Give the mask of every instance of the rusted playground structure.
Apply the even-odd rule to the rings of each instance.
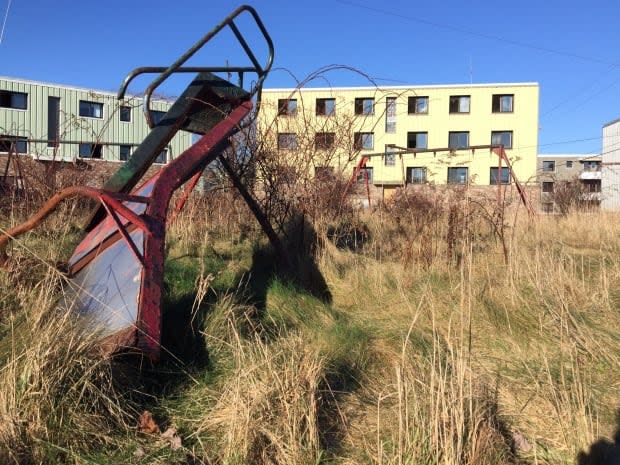
[[[251,122],[260,103],[262,86],[272,66],[274,55],[273,43],[258,14],[251,6],[240,6],[197,42],[169,67],[138,67],[126,75],[116,97],[122,101],[132,79],[144,74],[155,74],[156,78],[146,88],[142,101],[143,111],[151,131],[130,157],[100,189],[84,186],[68,187],[50,198],[34,217],[0,235],[0,264],[5,265],[9,259],[5,251],[9,241],[39,225],[65,199],[82,195],[99,203],[84,229],[84,237],[68,260],[68,280],[64,298],[72,310],[88,322],[86,327],[99,332],[102,345],[108,353],[134,348],[155,362],[161,356],[161,309],[165,254],[164,249],[166,228],[183,207],[207,165],[215,161],[219,163],[247,203],[278,255],[285,257],[278,237],[256,201],[234,170],[230,158],[231,138]],[[251,66],[200,67],[183,65],[225,27],[230,29],[249,60]],[[195,77],[161,120],[155,123],[150,104],[154,91],[172,75],[177,73],[195,73]],[[181,130],[199,134],[200,138],[188,149],[165,166],[155,175],[137,187],[166,144]],[[250,15],[266,43],[267,56],[263,62],[258,59],[235,23],[240,15]],[[472,150],[489,149],[498,155],[500,166],[507,165],[524,204],[529,212],[533,212],[522,186],[515,177],[503,147],[490,145],[466,148]],[[369,161],[369,156],[362,155],[342,196],[344,200],[353,183]],[[409,149],[394,147],[394,154],[446,151],[451,149]],[[169,216],[169,205],[175,192],[183,186],[184,190]],[[216,73],[237,74],[238,82],[234,84],[220,77]],[[18,158],[10,153],[7,163],[17,163]],[[247,85],[247,74],[256,78],[253,85]],[[498,187],[498,199],[502,192],[501,181]]]
[[[152,360],[158,360],[161,350],[161,306],[164,266],[164,249],[166,226],[182,208],[207,165],[218,160],[246,201],[275,248],[281,250],[279,239],[253,198],[235,172],[226,156],[233,135],[250,123],[255,101],[259,105],[262,86],[273,62],[273,43],[258,14],[251,6],[241,6],[197,42],[169,67],[141,67],[129,72],[118,92],[118,99],[122,100],[132,79],[143,74],[157,74],[143,95],[143,110],[151,131],[126,162],[106,183],[102,189],[80,186],[66,188],[49,199],[34,217],[0,235],[0,262],[5,264],[8,258],[5,252],[8,241],[36,227],[65,199],[82,195],[99,203],[84,230],[86,235],[69,258],[68,283],[64,297],[73,310],[88,321],[88,327],[100,332],[103,347],[110,352],[131,348],[137,349]],[[182,65],[224,28],[230,28],[252,66],[199,67]],[[154,122],[150,106],[153,92],[174,73],[197,73],[192,81],[159,122]],[[202,136],[192,146],[136,189],[143,176],[175,134],[182,129]],[[269,54],[262,63],[258,59],[235,23],[240,14],[251,17],[262,35]],[[168,210],[173,194],[184,184],[185,188],[169,219]],[[234,73],[239,77],[236,86],[214,73]],[[244,87],[249,73],[256,83]]]

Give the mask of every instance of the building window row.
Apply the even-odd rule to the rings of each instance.
[[[448,184],[467,184],[469,180],[469,171],[468,167],[447,167],[447,180]],[[406,182],[409,184],[423,184],[427,182],[427,167],[406,167]],[[501,167],[501,172],[499,167],[491,167],[489,174],[489,184],[493,185],[510,183],[510,170],[506,167]],[[356,183],[365,183],[368,179],[368,183],[372,183],[373,177],[373,167],[366,167],[361,169],[357,176]]]
[[[78,113],[80,117],[85,117],[89,118],[102,119],[104,118],[104,104],[100,102],[96,102],[83,100],[79,100],[79,111]],[[124,122],[131,122],[132,118],[131,119],[132,107],[125,105],[119,107],[118,115],[119,113],[119,121]],[[166,112],[152,111],[152,114],[161,114],[159,121]]]
[[[448,147],[452,149],[458,149],[470,147],[469,135],[469,131],[449,131]],[[428,132],[407,132],[407,149],[424,149],[428,148]],[[511,149],[513,145],[513,131],[492,131],[491,136],[491,145],[502,145],[507,149]]]
[[[27,138],[4,135],[0,135],[0,153],[7,153],[10,151],[20,154],[24,154],[28,153],[28,142]],[[78,143],[78,155],[81,158],[96,159],[103,159],[104,148],[104,144],[92,143]],[[127,161],[132,152],[132,145],[119,145],[119,161]],[[167,163],[167,149],[164,149],[158,156],[154,163]]]
[[[80,143],[78,149],[78,154],[80,158],[99,159],[103,159],[104,144],[90,143]],[[132,145],[119,145],[119,161],[127,161],[132,153]],[[155,163],[163,164],[167,162],[168,156],[168,149],[165,149],[160,152],[155,160]]]
[[[463,149],[470,146],[469,135],[469,131],[449,131],[448,146],[451,149]],[[428,149],[428,132],[407,132],[407,149]],[[355,150],[370,150],[374,148],[374,132],[355,132],[353,140]],[[491,145],[502,145],[507,149],[511,149],[513,145],[513,131],[492,131],[491,136]],[[319,132],[315,134],[315,149],[320,150],[330,149],[334,147],[335,143],[335,133],[331,132]],[[297,149],[297,133],[278,133],[277,145],[279,149]],[[553,168],[547,169],[547,162],[543,162],[543,171],[553,171]]]
[[[4,108],[26,110],[28,106],[28,93],[0,90],[0,108]],[[84,100],[80,100],[78,112],[79,116],[92,118],[103,119],[104,115],[103,108],[103,103]],[[125,122],[131,122],[131,107],[127,106],[121,106],[119,110],[119,120]],[[57,99],[57,97],[51,97],[49,98]]]
[[[514,94],[493,94],[491,101],[491,111],[494,113],[512,113],[514,110]],[[471,95],[455,95],[449,97],[449,113],[454,114],[466,114],[470,113],[471,107]],[[408,114],[428,114],[429,110],[429,96],[410,96],[408,99]],[[375,112],[375,99],[372,97],[360,97],[354,99],[354,111],[355,115],[373,115]],[[335,98],[317,98],[315,107],[317,116],[331,116],[335,114]],[[278,99],[278,116],[295,116],[297,113],[297,99]],[[396,118],[396,97],[386,97],[386,116]],[[386,133],[391,131],[386,128]]]

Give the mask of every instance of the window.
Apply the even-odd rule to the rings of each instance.
[[[452,149],[467,148],[469,145],[469,132],[449,132],[449,148]]]
[[[79,143],[79,155],[81,158],[85,158],[102,159],[103,147],[101,144],[85,143]]]
[[[542,184],[542,192],[545,193],[553,193],[554,191],[554,182],[550,181],[543,181]]]
[[[295,133],[278,133],[278,138],[277,142],[278,146],[278,149],[287,149],[292,150],[297,148],[297,137]]]
[[[514,95],[510,94],[511,95],[494,94],[492,97],[492,113],[509,113],[513,112],[513,105]]]
[[[315,134],[315,150],[321,150],[330,149],[334,147],[335,141],[335,133],[331,132],[320,132]]]
[[[297,112],[297,99],[278,99],[278,116],[295,116]]]
[[[408,114],[428,114],[428,96],[415,96],[408,98]]]
[[[27,108],[27,98],[28,94],[20,92],[15,92],[2,90],[0,93],[0,107],[6,108],[26,110]]]
[[[167,112],[163,111],[151,110],[151,116],[153,120],[153,124],[156,125],[160,123],[163,119],[166,113]]]
[[[448,167],[448,184],[466,184],[468,180],[468,167]]]
[[[335,114],[335,98],[316,98],[316,115],[331,116]]]
[[[121,106],[119,110],[119,118],[121,122],[131,122],[131,107],[127,106]]]
[[[385,129],[386,133],[396,133],[396,97],[386,97],[386,124]]]
[[[553,213],[553,203],[551,202],[552,203],[547,202],[542,204],[543,212],[546,213],[550,214]]]
[[[470,96],[450,96],[449,107],[449,113],[470,113]]]
[[[374,114],[374,98],[355,98],[355,115],[370,115]]]
[[[394,145],[392,144],[388,144],[390,145],[385,145],[384,166],[395,166],[395,162],[396,158],[395,153],[396,149]]]
[[[168,153],[168,149],[165,149],[161,151],[155,160],[155,163],[163,164],[167,163]]]
[[[510,171],[508,167],[501,167],[501,174],[498,173],[499,169],[498,167],[490,167],[490,185],[505,184],[510,184]],[[498,175],[499,174],[499,178]]]
[[[589,179],[585,180],[582,180],[582,183],[586,192],[593,193],[597,193],[601,192],[601,180]]]
[[[555,170],[555,161],[543,161],[542,164],[542,168],[543,172],[554,172]]]
[[[356,182],[365,184],[367,179],[369,184],[372,183],[373,179],[373,168],[371,167],[364,167],[366,168],[361,168],[357,176]]]
[[[103,105],[102,103],[79,100],[79,116],[83,117],[98,118],[100,119],[103,118]]]
[[[317,166],[316,168],[315,166],[315,176],[318,180],[325,181],[333,179],[334,174],[334,170],[333,167],[327,166],[320,166],[322,167]]]
[[[119,148],[119,159],[122,161],[126,161],[129,157],[131,153],[131,146],[129,145],[120,145]]]
[[[426,168],[422,167],[407,167],[407,183],[414,184],[422,184],[426,182]]]
[[[27,138],[11,136],[9,135],[0,135],[0,152],[8,153],[11,149],[14,153],[27,153]]]
[[[491,136],[491,145],[503,145],[505,149],[511,149],[512,145],[513,131],[492,131]]]
[[[583,167],[584,171],[600,171],[601,167],[601,161],[593,160],[589,160],[591,161],[584,161],[583,163]]]
[[[47,146],[53,148],[59,146],[60,130],[60,98],[51,96],[48,96],[48,115]]]
[[[407,132],[407,148],[412,149],[427,149],[427,144],[428,132]]]
[[[374,145],[374,133],[367,133],[359,132],[354,134],[354,149],[359,150],[366,150],[373,149]]]
[[[566,168],[572,168],[573,166],[573,161],[569,160],[567,161],[566,162]]]

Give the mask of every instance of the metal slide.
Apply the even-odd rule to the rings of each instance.
[[[82,315],[87,330],[99,332],[102,345],[108,353],[135,347],[153,360],[158,360],[161,350],[161,304],[164,268],[164,244],[168,209],[173,193],[185,183],[192,188],[207,165],[219,157],[225,166],[229,166],[222,154],[230,145],[229,139],[245,124],[252,113],[254,95],[259,102],[263,82],[273,63],[273,44],[256,11],[248,6],[240,6],[169,67],[146,67],[133,70],[125,79],[117,96],[122,99],[129,84],[137,75],[157,72],[157,78],[147,87],[143,101],[143,110],[152,130],[126,163],[115,173],[102,189],[78,186],[65,189],[51,198],[34,218],[0,236],[0,262],[6,262],[5,246],[10,239],[37,226],[64,199],[78,195],[89,197],[100,203],[86,226],[87,234],[69,259],[69,280],[64,299],[78,315]],[[224,27],[230,28],[253,65],[243,67],[182,67],[184,63]],[[150,108],[150,100],[154,90],[172,74],[189,72],[197,73],[192,82],[159,122],[154,122]],[[162,150],[180,129],[203,135],[196,143],[168,164],[139,188],[135,187]],[[253,18],[267,45],[268,56],[265,64],[260,64],[233,21],[244,12]],[[279,249],[278,239],[251,196],[232,170],[234,184],[241,192],[272,242]],[[240,79],[237,86],[213,74],[218,72],[236,73]],[[242,87],[245,73],[256,75],[256,84],[247,91]]]

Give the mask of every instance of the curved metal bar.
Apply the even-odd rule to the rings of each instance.
[[[117,99],[120,100],[124,99],[129,84],[138,76],[142,74],[150,74],[161,73],[167,70],[169,67],[162,66],[160,67],[140,67],[133,70],[126,76],[117,93]],[[243,67],[219,66],[221,67],[181,67],[176,70],[175,73],[206,72],[214,73],[221,72],[236,72],[241,74],[245,72],[255,72],[255,68],[247,66]]]
[[[189,49],[178,59],[157,77],[146,89],[143,99],[143,108],[149,127],[153,126],[153,121],[150,109],[150,102],[152,94],[156,88],[164,82],[169,76],[175,72],[191,57],[210,40],[221,31],[224,27],[228,26],[232,29],[244,50],[255,66],[254,72],[258,74],[257,86],[250,93],[253,95],[262,88],[262,84],[273,63],[274,55],[274,51],[273,42],[256,11],[250,5],[242,5],[236,9],[212,30],[204,36]],[[245,42],[240,36],[232,21],[244,11],[252,15],[257,26],[261,32],[268,46],[269,54],[267,62],[265,66],[261,68],[256,59]]]
[[[94,199],[102,203],[106,202],[115,210],[132,223],[134,223],[148,234],[151,234],[149,227],[145,219],[139,216],[102,190],[84,186],[73,186],[64,189],[50,198],[38,212],[30,219],[0,234],[0,266],[4,267],[8,259],[6,250],[9,240],[13,239],[20,235],[33,229],[41,224],[50,214],[54,212],[60,202],[70,197],[80,195]]]

